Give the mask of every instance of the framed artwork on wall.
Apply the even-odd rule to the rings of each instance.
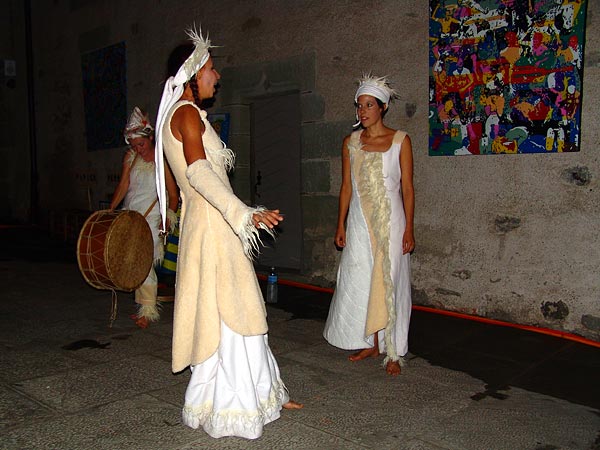
[[[575,152],[580,150],[580,134],[583,69],[583,49],[587,0],[430,0],[429,73],[429,156]]]
[[[81,61],[87,149],[91,151],[121,147],[125,145],[123,138],[123,130],[127,120],[126,52],[125,43],[122,42],[81,55]]]
[[[208,119],[211,124],[225,145],[229,145],[228,144],[230,117],[230,113],[215,113],[211,114],[208,114]]]

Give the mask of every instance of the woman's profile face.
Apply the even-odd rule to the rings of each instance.
[[[383,108],[377,103],[376,98],[370,95],[364,94],[359,96],[356,104],[356,109],[357,115],[363,127],[367,127],[371,125],[381,119]]]
[[[199,94],[202,99],[212,98],[214,95],[216,90],[216,86],[221,76],[213,65],[213,62],[210,56],[205,64],[196,75]]]
[[[129,140],[129,144],[130,148],[134,150],[140,157],[146,161],[154,161],[154,150],[153,139],[146,137],[136,137]]]

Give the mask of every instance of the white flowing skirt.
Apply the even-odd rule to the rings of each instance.
[[[361,207],[359,195],[353,190],[347,221],[347,243],[342,253],[338,269],[336,286],[323,334],[326,340],[336,347],[347,350],[355,350],[372,347],[374,343],[374,335],[365,336],[365,330],[371,285],[371,274],[373,270],[373,261],[372,250],[367,222]],[[394,307],[396,314],[394,326],[391,330],[391,340],[394,344],[396,353],[402,357],[408,353],[408,335],[411,312],[410,254],[402,255],[402,241],[405,219],[399,195],[394,195],[395,201],[391,201],[391,225],[389,251],[391,267],[390,277],[393,285]],[[380,353],[386,353],[385,342],[385,330],[380,330],[378,334],[379,349]]]
[[[288,393],[281,379],[277,362],[269,347],[267,335],[243,336],[234,332],[221,321],[221,338],[218,350],[205,362],[191,367],[192,375],[185,394],[185,402],[182,415],[184,424],[195,429],[201,427],[212,437],[236,436],[248,439],[256,439],[262,435],[263,426],[279,418],[282,405],[289,401]]]

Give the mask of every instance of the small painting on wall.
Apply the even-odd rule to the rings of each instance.
[[[125,145],[122,133],[127,120],[126,58],[125,43],[123,42],[81,55],[81,61],[87,149],[91,151],[121,147]]]
[[[214,113],[208,115],[208,119],[211,124],[225,145],[228,145],[229,131],[230,117],[230,113]]]
[[[429,73],[429,154],[433,156],[574,152],[580,150],[580,136],[584,41],[587,0],[430,0]]]

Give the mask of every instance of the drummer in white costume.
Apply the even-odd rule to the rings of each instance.
[[[399,375],[408,349],[408,334],[411,310],[410,255],[415,245],[413,230],[414,202],[412,145],[408,134],[385,126],[382,119],[395,93],[386,79],[366,75],[360,81],[355,96],[356,111],[359,129],[344,139],[342,153],[342,179],[335,244],[343,250],[338,270],[336,286],[324,332],[325,339],[334,346],[348,350],[360,350],[350,356],[350,361],[357,361],[385,353],[384,366],[389,375]]]
[[[172,362],[172,371],[179,372],[190,366],[192,373],[186,392],[182,417],[185,424],[193,428],[201,427],[212,437],[236,436],[254,440],[262,435],[264,425],[279,418],[281,408],[298,408],[303,406],[291,401],[281,379],[277,363],[268,345],[266,310],[251,258],[259,248],[258,229],[272,230],[283,219],[278,210],[248,207],[234,195],[226,172],[233,167],[234,153],[222,143],[200,106],[202,100],[212,98],[220,75],[214,67],[209,53],[210,41],[192,29],[188,33],[194,44],[193,51],[174,76],[167,79],[159,109],[157,129],[156,161],[162,161],[163,150],[179,186],[182,198],[178,266],[176,278]],[[161,169],[157,165],[159,196],[163,212],[165,195]]]
[[[134,210],[145,216],[152,233],[154,248],[154,264],[160,263],[163,256],[163,241],[159,235],[160,223],[160,213],[157,201],[154,155],[154,129],[151,125],[148,117],[136,106],[131,114],[124,132],[124,140],[130,146],[124,157],[120,181],[111,200],[110,209],[114,210],[123,201],[122,208],[126,210]],[[135,292],[135,300],[138,305],[138,312],[132,317],[140,328],[146,328],[150,322],[156,321],[160,318],[157,300],[157,277],[154,267],[151,267],[148,276],[141,286]],[[169,210],[169,225],[175,226],[177,219],[174,209],[177,208],[178,199],[177,186],[167,167],[166,185],[168,194]]]

